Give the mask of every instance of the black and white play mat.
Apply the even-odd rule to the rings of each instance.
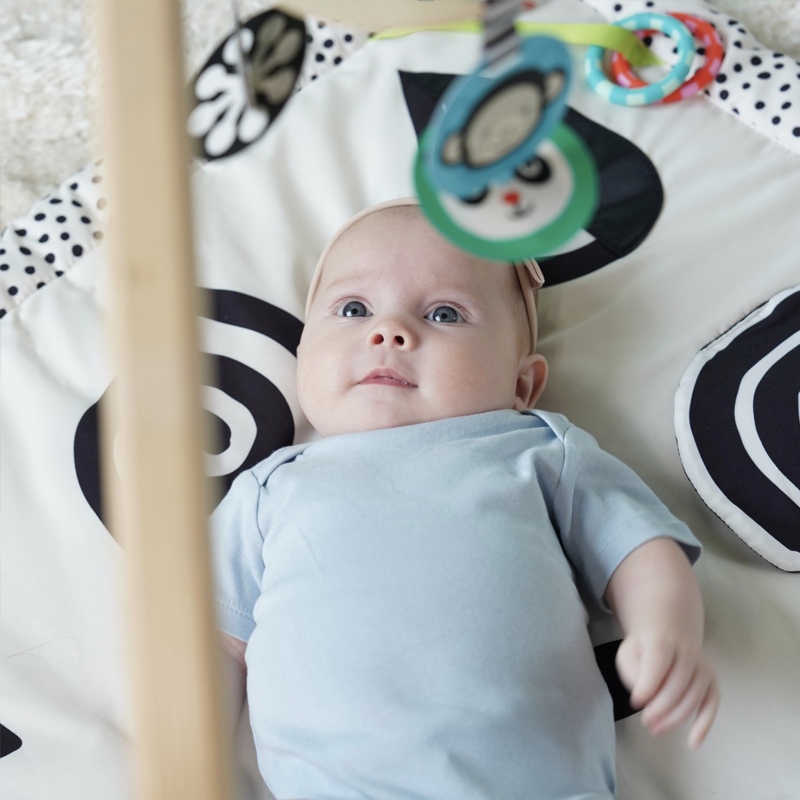
[[[705,546],[696,570],[707,603],[707,650],[720,669],[723,703],[718,722],[699,755],[685,750],[684,733],[651,740],[617,693],[619,800],[764,800],[798,797],[797,721],[800,717],[800,586],[798,564],[800,254],[800,64],[763,48],[739,23],[698,0],[551,0],[525,13],[527,21],[601,23],[645,10],[690,12],[714,23],[727,49],[718,80],[688,101],[631,109],[607,103],[576,78],[569,96],[566,122],[594,154],[601,175],[599,212],[569,246],[542,263],[548,282],[540,294],[541,348],[552,369],[541,407],[563,413],[636,470]],[[206,455],[207,474],[223,489],[240,472],[278,447],[316,436],[298,407],[293,375],[306,291],[322,246],[344,221],[367,205],[413,193],[412,168],[420,132],[448,80],[472,70],[482,45],[476,34],[427,32],[380,42],[313,18],[282,20],[271,9],[245,22],[241,48],[254,59],[260,88],[251,107],[237,69],[239,50],[233,31],[220,42],[189,88],[195,100],[189,127],[198,148],[192,183],[198,282],[210,301],[199,330],[215,374],[201,394],[217,437]],[[97,458],[97,409],[115,377],[105,352],[107,202],[103,164],[92,164],[38,203],[0,236],[0,523],[2,527],[0,673],[0,782],[3,797],[25,800],[114,800],[130,796],[123,618],[118,607],[118,574],[126,554],[105,528]],[[619,631],[609,618],[593,612],[590,629],[600,662],[609,668]],[[244,735],[237,749],[249,770],[245,797],[268,798],[252,768],[252,745]],[[578,77],[584,50],[572,46]]]

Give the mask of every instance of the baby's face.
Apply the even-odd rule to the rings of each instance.
[[[520,354],[517,317],[513,305],[515,294],[520,292],[513,267],[480,261],[460,251],[437,234],[414,208],[372,213],[344,234],[331,250],[308,315],[298,351],[298,396],[304,411],[321,436],[402,426],[500,409],[527,408],[527,386],[519,386],[521,371],[532,369],[529,363],[542,357]]]

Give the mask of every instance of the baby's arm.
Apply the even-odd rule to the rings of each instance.
[[[604,597],[614,612],[625,634],[616,659],[617,668],[623,682],[631,692],[631,706],[643,709],[642,721],[654,736],[671,729],[697,714],[687,740],[693,749],[702,743],[714,719],[720,699],[715,671],[702,652],[704,615],[701,595],[688,558],[672,539],[658,538],[647,542],[630,553],[612,575]]]
[[[244,656],[247,643],[220,631],[220,643],[223,654],[223,660],[222,671],[224,698],[226,710],[231,709],[226,715],[228,725],[228,729],[231,740],[238,724],[244,702],[246,681],[246,666]]]

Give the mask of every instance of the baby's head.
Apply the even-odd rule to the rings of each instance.
[[[305,325],[298,351],[298,398],[305,413],[321,436],[401,426],[503,409],[532,408],[544,387],[547,371],[546,359],[534,352],[536,331],[535,291],[542,282],[537,265],[519,266],[484,260],[462,251],[434,230],[413,200],[402,200],[376,206],[357,216],[334,236],[320,259],[307,300]]]

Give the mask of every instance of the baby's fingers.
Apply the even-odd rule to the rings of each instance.
[[[675,650],[671,647],[655,644],[641,648],[637,676],[631,688],[630,704],[635,708],[640,708],[649,702],[659,689],[673,665],[675,657]]]
[[[695,707],[701,700],[708,682],[703,683],[702,676],[695,671],[696,667],[694,661],[685,654],[677,653],[666,677],[655,694],[646,705],[642,717],[642,722],[655,734],[667,729],[663,723],[666,718],[671,717],[677,707],[682,707],[688,700],[687,696],[692,690],[695,682],[699,682],[704,684],[697,688],[694,699]]]
[[[712,678],[706,694],[702,701],[696,718],[690,730],[688,738],[688,743],[691,748],[695,749],[700,746],[704,740],[715,718],[719,704],[720,695],[718,685],[716,679]]]
[[[691,677],[691,681],[681,682],[682,694],[677,694],[672,690],[667,697],[666,687],[658,694],[656,698],[646,709],[643,715],[643,721],[654,735],[670,730],[686,721],[699,707],[707,695],[712,679],[710,674],[699,670]],[[673,679],[671,674],[669,682]],[[676,682],[674,689],[678,687]]]

